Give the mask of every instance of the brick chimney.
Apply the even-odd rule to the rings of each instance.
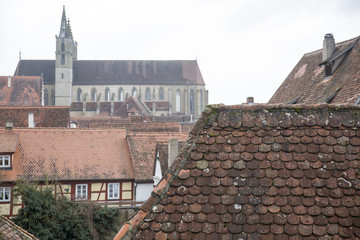
[[[335,40],[332,34],[330,33],[327,34],[326,33],[323,42],[323,51],[322,60],[324,61],[328,59],[331,56],[335,49]]]

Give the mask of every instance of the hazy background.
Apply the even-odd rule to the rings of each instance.
[[[333,33],[337,43],[360,35],[360,0],[303,0],[299,1],[285,0],[132,0],[103,0],[99,1],[83,0],[0,0],[0,75],[13,75],[19,58],[19,50],[22,54],[22,59],[55,59],[55,35],[59,34],[62,6],[66,6],[67,17],[70,18],[73,35],[78,44],[78,60],[192,60],[197,59],[208,90],[210,103],[238,104],[246,101],[246,97],[251,96],[255,97],[255,102],[267,102],[304,53],[322,48],[322,41],[325,33]]]

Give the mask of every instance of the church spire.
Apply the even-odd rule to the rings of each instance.
[[[59,37],[62,38],[66,37],[67,27],[66,14],[65,10],[65,6],[63,6],[63,10],[62,15],[61,24]]]
[[[73,39],[72,31],[71,28],[70,24],[70,20],[68,18],[67,22],[66,37],[68,37],[72,39]]]

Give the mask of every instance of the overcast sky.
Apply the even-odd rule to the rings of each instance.
[[[78,60],[197,60],[209,94],[209,103],[239,104],[245,102],[247,96],[253,96],[256,102],[267,102],[272,95],[304,54],[321,48],[324,34],[333,33],[337,43],[360,35],[360,0],[199,0],[104,0],[98,1],[84,0],[0,0],[0,75],[13,75],[21,52],[22,59],[55,59],[55,35],[59,34],[62,6],[65,5],[67,16],[70,20],[74,38],[78,43]]]

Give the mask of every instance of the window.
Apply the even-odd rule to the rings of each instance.
[[[136,88],[133,88],[132,92],[132,96],[135,97],[137,96],[137,92]]]
[[[110,89],[107,87],[105,90],[105,101],[110,101]]]
[[[0,187],[0,202],[9,202],[11,197],[11,194],[10,187]]]
[[[148,101],[151,99],[151,95],[150,90],[149,88],[146,88],[145,95],[145,100],[149,100]]]
[[[0,168],[9,168],[10,166],[10,155],[0,155]]]
[[[177,90],[176,93],[176,112],[180,112],[181,110],[180,111],[181,105],[181,101],[180,90]]]
[[[61,45],[61,52],[65,52],[65,44],[63,42]]]
[[[119,91],[119,95],[118,100],[120,101],[124,101],[124,92],[122,88],[120,88]]]
[[[65,55],[63,54],[61,54],[61,65],[65,65]],[[63,77],[64,79],[64,75],[62,75]]]
[[[164,90],[165,89],[161,88],[159,90],[159,100],[164,100]]]
[[[76,191],[75,196],[76,200],[87,200],[87,189],[88,185],[86,184],[76,184]]]
[[[79,88],[78,87],[77,94],[77,101],[80,102],[82,101],[82,90]]]
[[[118,183],[108,183],[108,199],[119,199],[119,194],[120,184]]]
[[[97,93],[96,95],[96,90],[94,87],[91,91],[91,101],[95,102],[96,101],[96,97]]]
[[[195,110],[194,112],[194,105],[195,107],[194,102],[194,97],[195,99],[194,94],[194,90],[191,89],[190,92],[190,114],[194,114]]]

